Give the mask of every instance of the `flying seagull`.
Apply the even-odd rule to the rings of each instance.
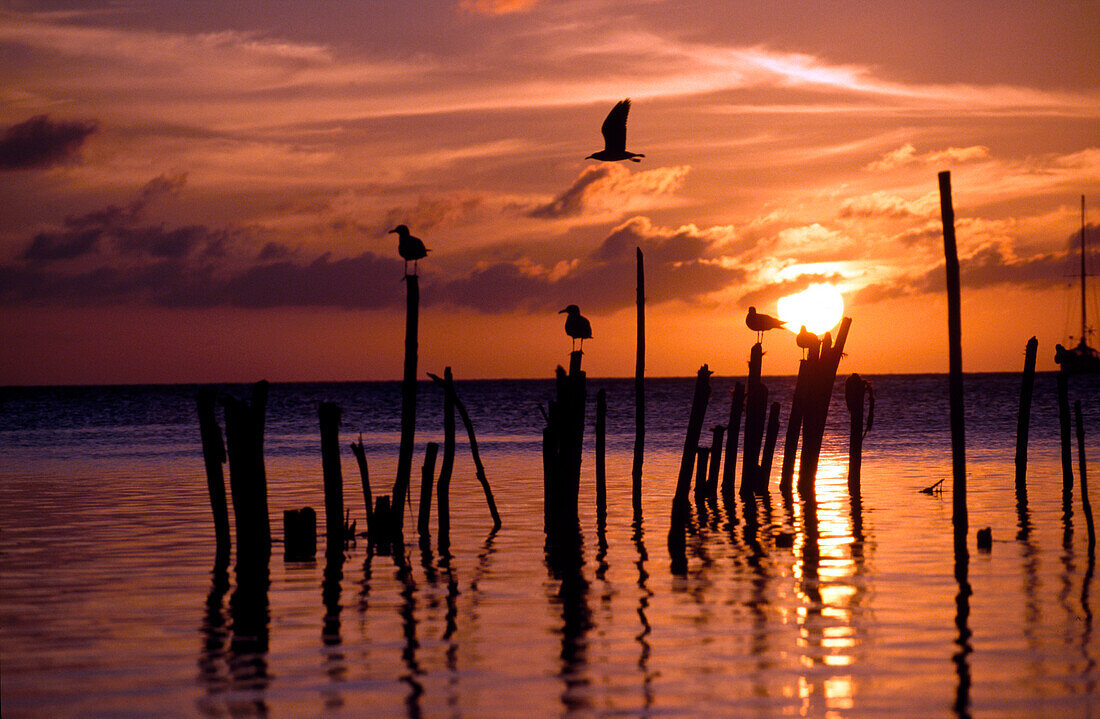
[[[577,305],[571,304],[558,313],[566,313],[565,331],[573,340],[573,350],[576,350],[576,340],[580,340],[581,349],[583,349],[583,340],[592,337],[591,325],[588,319],[581,315]]]
[[[639,158],[644,157],[644,154],[630,152],[625,149],[626,143],[626,128],[627,118],[630,108],[630,100],[626,99],[617,103],[608,114],[602,125],[601,130],[604,140],[604,149],[585,158],[606,161],[630,160],[634,162],[640,162]]]
[[[405,274],[408,275],[407,266],[407,261],[414,261],[414,275],[416,274],[417,268],[417,261],[422,258],[426,257],[429,250],[425,248],[423,241],[416,237],[411,235],[407,226],[403,224],[396,227],[388,232],[398,234],[398,250],[399,254],[405,261]]]
[[[769,330],[779,328],[783,328],[786,322],[765,314],[761,314],[757,312],[755,307],[750,306],[746,318],[746,323],[747,327],[757,333],[757,341],[762,342],[763,333]]]
[[[796,336],[796,342],[797,346],[806,350],[811,350],[820,345],[821,341],[815,333],[808,331],[805,325],[802,325],[800,330]],[[803,358],[805,358],[807,353],[803,352]]]

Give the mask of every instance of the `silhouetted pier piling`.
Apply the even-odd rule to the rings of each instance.
[[[342,411],[338,405],[330,402],[321,402],[318,409],[320,427],[322,464],[326,525],[326,556],[330,558],[338,555],[342,556],[345,542],[344,531],[344,511],[342,473],[339,450],[339,427]]]
[[[949,172],[945,171],[938,174],[944,243],[948,314],[949,376],[950,414],[952,441],[953,491],[953,505],[952,518],[955,535],[956,554],[965,553],[968,528],[966,493],[965,420],[963,388],[960,272],[957,251],[954,223],[954,216]]]
[[[430,547],[430,512],[435,466],[440,444],[433,442],[429,442],[426,447],[425,457],[421,475],[421,487],[418,511],[418,535],[422,547]]]
[[[642,473],[645,437],[645,412],[646,408],[644,375],[645,371],[645,300],[644,277],[644,259],[641,249],[636,247],[636,263],[637,267],[636,290],[637,325],[635,379],[634,383],[635,395],[635,437],[632,467],[632,491],[633,519],[635,523],[640,522],[642,517]]]
[[[724,500],[728,501],[733,495],[735,487],[735,471],[738,455],[738,447],[745,401],[745,385],[739,380],[731,392],[731,403],[727,430],[728,438],[726,444],[721,486],[721,490]]]
[[[1078,449],[1078,457],[1080,488],[1082,503],[1082,509],[1085,516],[1088,538],[1088,551],[1090,559],[1095,556],[1095,537],[1094,520],[1087,488],[1085,442],[1085,434],[1080,400],[1076,400],[1074,404],[1074,410],[1076,425],[1076,434]]]
[[[239,573],[243,567],[266,566],[270,558],[271,535],[267,496],[266,475],[263,453],[263,438],[269,385],[265,380],[254,384],[251,400],[223,397],[226,419],[226,435],[227,453],[230,472],[230,483],[237,537],[237,565]]]
[[[419,295],[418,276],[405,274],[404,280],[407,288],[406,325],[402,389],[401,428],[397,474],[393,490],[393,530],[398,534],[402,534],[405,500],[411,479],[415,434],[418,348],[418,321]]]
[[[1027,497],[1026,478],[1030,419],[1038,341],[1036,337],[1031,337],[1026,346],[1024,368],[1022,378],[1017,433],[1017,441],[1015,459],[1015,488],[1018,505],[1022,507],[1027,506]]]
[[[698,371],[676,489],[672,504],[670,527],[668,537],[668,543],[673,573],[680,574],[686,572],[686,549],[685,536],[689,513],[688,497],[691,487],[691,482],[695,467],[695,455],[697,450],[711,390],[709,381],[712,373],[705,363]]]
[[[220,566],[228,564],[231,548],[230,527],[228,517],[228,507],[224,476],[223,465],[226,461],[226,452],[221,428],[217,420],[215,411],[216,401],[216,392],[211,389],[202,389],[198,391],[197,400],[202,448],[215,529],[216,545],[216,564]]]
[[[547,534],[553,537],[574,534],[579,530],[578,498],[582,457],[585,410],[587,391],[586,376],[581,367],[582,353],[578,350],[571,353],[569,374],[560,365],[556,370],[556,399],[550,402],[546,415],[547,423],[544,433],[544,498]]]
[[[861,475],[863,439],[870,428],[873,414],[874,395],[870,383],[863,379],[857,373],[852,373],[845,382],[845,398],[850,420],[849,425],[849,465],[848,486],[850,497],[859,497],[861,493]],[[869,395],[871,406],[866,427],[864,425],[864,404]]]

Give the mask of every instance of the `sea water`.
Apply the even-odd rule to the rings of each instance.
[[[648,380],[642,522],[632,522],[633,381],[592,379],[580,502],[582,533],[579,555],[564,564],[547,552],[542,509],[541,411],[554,394],[552,381],[459,381],[504,526],[496,534],[462,434],[451,489],[451,553],[422,550],[416,543],[414,507],[405,516],[407,544],[401,558],[370,553],[362,540],[339,561],[285,562],[276,543],[266,586],[238,586],[233,570],[214,570],[214,535],[192,386],[7,388],[0,390],[0,695],[4,717],[344,716],[349,717],[718,716],[938,717],[1097,716],[1100,644],[1093,628],[1096,587],[1079,487],[1065,513],[1054,376],[1036,376],[1025,508],[1018,505],[1013,482],[1020,376],[997,374],[966,376],[968,555],[960,576],[952,545],[951,448],[945,375],[873,376],[875,421],[864,442],[862,496],[854,501],[847,492],[848,419],[841,380],[834,392],[814,501],[777,492],[793,378],[764,379],[783,417],[767,506],[716,505],[692,517],[686,575],[671,573],[666,536],[695,378]],[[365,514],[357,464],[346,446],[363,437],[375,495],[391,491],[401,428],[398,383],[272,384],[267,412],[265,454],[272,528],[280,541],[283,510],[313,505],[324,523],[317,405],[324,400],[340,404],[345,504],[362,527]],[[601,387],[608,391],[608,517],[601,531],[594,510],[592,398]],[[1100,457],[1100,381],[1074,377],[1070,399],[1083,401],[1086,457]],[[442,441],[442,394],[426,382],[418,393],[416,459],[418,467],[427,441]],[[733,378],[715,377],[705,429],[727,421]],[[973,534],[984,526],[992,529],[993,548],[977,550]],[[247,386],[219,386],[221,392],[247,398]],[[920,492],[942,479],[943,494]],[[409,496],[419,497],[419,470]]]

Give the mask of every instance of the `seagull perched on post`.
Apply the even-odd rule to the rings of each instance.
[[[576,350],[576,340],[580,340],[581,349],[583,349],[583,340],[592,337],[591,325],[588,319],[581,315],[577,305],[571,304],[558,313],[567,313],[567,318],[565,324],[565,331],[573,340],[573,350]]]
[[[747,327],[757,333],[757,341],[762,342],[763,333],[769,330],[779,328],[783,328],[787,322],[771,316],[758,313],[755,307],[750,306],[746,317],[746,323]]]
[[[416,273],[418,260],[425,257],[429,251],[425,246],[422,240],[416,237],[411,235],[407,226],[402,223],[387,233],[398,233],[398,250],[399,254],[405,261],[405,274],[408,275],[407,266],[408,261],[414,261],[414,276]]]
[[[805,325],[802,325],[800,330],[796,336],[796,345],[804,350],[810,350],[820,345],[821,341],[816,334],[809,331]],[[803,358],[806,358],[807,353],[804,351]]]
[[[584,159],[594,159],[604,161],[610,161],[629,160],[635,162],[640,162],[639,158],[644,157],[644,154],[630,152],[625,149],[626,141],[626,128],[627,118],[630,108],[630,100],[626,99],[617,103],[608,114],[602,125],[601,130],[604,140],[604,149],[588,156]]]

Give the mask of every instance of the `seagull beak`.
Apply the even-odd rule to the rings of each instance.
[[[563,313],[567,313],[568,310],[566,309],[564,309],[559,311],[559,314]]]
[[[396,229],[391,229],[391,230],[386,233],[388,234],[397,233],[397,229],[395,228]]]

